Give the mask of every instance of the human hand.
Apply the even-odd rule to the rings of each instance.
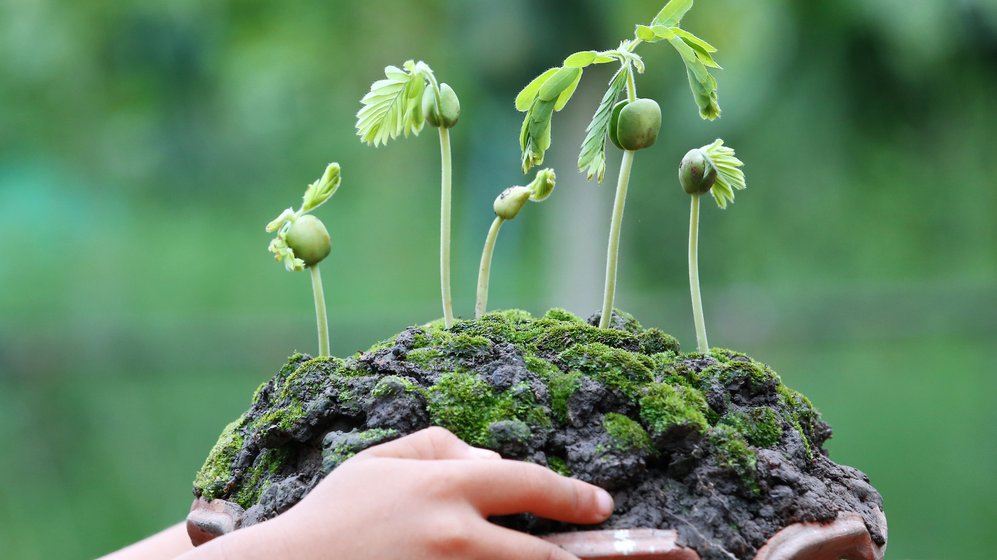
[[[339,466],[299,503],[276,518],[211,541],[194,552],[208,552],[212,547],[234,558],[276,557],[306,559],[382,560],[392,558],[415,560],[477,559],[502,560],[571,560],[577,557],[542,539],[487,522],[487,516],[528,512],[547,518],[578,524],[600,523],[612,514],[612,497],[601,489],[533,464],[501,459],[495,452],[471,447],[443,428],[430,428],[397,440],[370,448]]]

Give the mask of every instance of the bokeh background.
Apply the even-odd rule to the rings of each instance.
[[[532,77],[576,50],[612,47],[655,14],[663,1],[266,1],[2,0],[0,4],[0,292],[0,548],[5,559],[92,558],[182,519],[189,504],[192,477],[223,426],[247,407],[253,390],[294,350],[313,351],[315,341],[308,275],[287,273],[268,256],[263,225],[298,198],[329,160],[343,164],[343,187],[319,213],[333,235],[333,254],[323,265],[335,354],[348,355],[405,327],[438,317],[438,144],[434,131],[376,149],[361,145],[352,129],[359,99],[387,65],[422,58],[459,93],[464,115],[455,131],[454,284],[458,315],[471,315],[476,268],[494,197],[503,187],[521,182],[514,96]],[[723,136],[747,163],[748,188],[726,212],[704,205],[700,267],[711,343],[744,351],[772,365],[790,385],[809,394],[836,431],[828,447],[833,459],[863,469],[883,494],[890,523],[890,559],[990,558],[997,544],[997,426],[995,349],[997,322],[997,3],[992,0],[819,2],[710,0],[699,2],[683,25],[718,46],[721,120],[699,120],[678,56],[665,44],[641,46],[649,71],[637,82],[640,94],[660,101],[665,119],[657,145],[637,157],[624,226],[618,306],[694,345],[685,262],[688,203],[674,176],[684,151]],[[554,145],[545,163],[558,169],[559,185],[552,198],[504,228],[495,258],[491,307],[522,307],[534,313],[559,305],[586,317],[600,306],[605,244],[619,153],[611,148],[606,184],[588,184],[575,170],[578,144],[612,70],[607,66],[588,70],[573,101],[554,118]]]

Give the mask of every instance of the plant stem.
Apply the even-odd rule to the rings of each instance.
[[[309,267],[311,273],[312,287],[315,304],[319,349],[319,357],[326,357],[331,355],[330,352],[329,331],[324,294],[320,270],[317,264]]]
[[[454,322],[452,303],[450,275],[451,201],[452,179],[450,141],[448,128],[439,127],[441,154],[441,222],[440,263],[442,301],[445,327],[450,328]]]
[[[500,217],[496,216],[488,232],[483,250],[479,271],[475,312],[475,318],[480,319],[486,311],[487,303],[491,263],[496,240],[500,229],[505,220]]]
[[[619,242],[621,227],[625,204],[627,190],[635,153],[631,150],[625,150],[622,158],[612,218],[607,256],[606,274],[603,307],[599,327],[608,328],[613,309],[615,296]]]
[[[709,352],[700,288],[698,269],[698,238],[699,220],[700,194],[693,194],[691,204],[689,238],[689,252],[688,256],[690,288],[696,333],[698,352],[705,354]]]

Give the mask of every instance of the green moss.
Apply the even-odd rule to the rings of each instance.
[[[710,430],[708,438],[715,449],[715,454],[718,465],[730,469],[735,472],[748,489],[754,493],[758,493],[757,474],[756,467],[758,458],[743,436],[732,427],[722,424],[716,426]]]
[[[671,352],[676,353],[680,352],[680,345],[676,338],[656,328],[652,328],[641,332],[638,336],[638,340],[641,354],[654,354],[666,352]]]
[[[781,421],[775,412],[768,405],[743,409],[735,409],[730,411],[721,418],[720,423],[732,427],[745,438],[747,442],[756,447],[771,448],[779,441],[782,433]]]
[[[426,369],[432,369],[432,366],[442,358],[443,354],[436,347],[423,347],[421,348],[416,348],[406,353],[405,360],[411,363]]]
[[[463,440],[475,445],[484,446],[490,443],[489,424],[499,420],[522,420],[533,427],[549,425],[549,420],[543,413],[542,409],[535,404],[532,393],[527,385],[519,384],[499,394],[495,394],[489,385],[476,374],[459,371],[443,375],[427,392],[428,409],[432,423],[447,428]]]
[[[246,473],[234,501],[245,509],[247,509],[258,501],[259,497],[269,484],[267,476],[276,474],[285,463],[289,454],[286,449],[268,449],[263,450],[257,457],[253,465]]]
[[[579,344],[567,349],[559,355],[559,359],[570,369],[574,369],[601,382],[608,387],[615,389],[632,401],[638,399],[640,388],[652,381],[652,370],[654,364],[650,357],[607,346],[601,343]]]
[[[646,388],[640,400],[640,417],[649,427],[652,432],[657,434],[664,433],[674,426],[694,426],[701,434],[708,429],[709,425],[705,416],[709,408],[702,394],[692,389],[681,386],[674,386],[667,383],[655,383]]]
[[[635,349],[639,347],[639,342],[633,334],[618,330],[602,329],[583,323],[569,323],[546,320],[541,320],[536,322],[522,342],[537,352],[550,353],[558,353],[573,345],[582,344],[600,343],[615,348],[630,348]]]
[[[562,476],[571,477],[573,473],[568,466],[566,460],[557,456],[547,456],[548,469],[549,468]]]
[[[418,392],[420,389],[418,385],[409,378],[391,375],[382,378],[376,383],[371,393],[372,397],[379,398],[385,396],[395,396],[406,393]]]
[[[244,415],[237,420],[227,425],[209,454],[204,464],[195,476],[194,485],[205,499],[210,500],[221,495],[232,480],[231,466],[235,456],[242,449],[244,442],[244,437],[242,429],[245,419]]]
[[[446,355],[465,360],[481,357],[487,355],[493,345],[492,341],[482,336],[474,335],[463,333],[460,333],[447,337],[440,343],[440,347]]]
[[[259,431],[264,431],[269,428],[278,427],[284,431],[290,431],[305,415],[305,410],[301,400],[293,399],[288,405],[271,409],[259,417],[255,423],[253,429]]]
[[[331,432],[325,436],[323,441],[322,460],[323,471],[327,473],[365,449],[396,438],[401,434],[395,429],[376,428],[362,431],[340,432]]]
[[[557,370],[557,373],[551,376],[547,379],[551,410],[555,418],[563,423],[568,423],[568,403],[571,398],[580,387],[582,374],[577,371],[573,371],[566,373]]]
[[[653,452],[654,448],[649,435],[639,423],[624,415],[616,413],[608,413],[603,416],[603,426],[610,438],[615,449],[622,452],[636,451]]]
[[[802,438],[808,458],[813,458],[814,440],[816,425],[819,420],[819,413],[808,397],[782,384],[777,387],[777,392],[788,422],[792,428],[799,432]]]
[[[575,324],[587,324],[583,319],[561,308],[552,308],[546,312],[542,319],[564,322]]]

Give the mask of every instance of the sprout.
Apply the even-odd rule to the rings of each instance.
[[[610,120],[608,134],[613,144],[624,150],[614,204],[607,255],[606,276],[602,311],[599,324],[600,328],[609,328],[615,297],[617,274],[619,241],[627,191],[635,152],[651,146],[655,143],[661,122],[661,112],[657,103],[650,99],[637,99],[633,80],[627,80],[628,100],[622,101],[614,107]]]
[[[549,197],[555,187],[556,179],[555,172],[551,169],[547,168],[539,171],[533,181],[528,186],[514,186],[506,189],[494,200],[493,207],[496,216],[488,232],[482,254],[479,273],[475,311],[475,319],[481,318],[486,311],[491,262],[498,233],[503,223],[516,217],[528,201],[540,202]]]
[[[440,253],[441,291],[445,327],[452,327],[454,320],[452,305],[450,270],[450,251],[452,168],[449,129],[455,126],[460,116],[459,100],[451,87],[445,83],[438,83],[431,68],[422,61],[416,62],[409,60],[404,63],[403,68],[389,66],[385,68],[385,79],[374,82],[369,91],[361,100],[362,107],[357,114],[356,130],[363,142],[376,147],[403,133],[406,138],[410,134],[418,135],[426,123],[439,129],[441,152],[441,230]]]
[[[743,162],[736,157],[733,149],[725,146],[720,138],[711,144],[691,150],[683,158],[679,167],[679,180],[684,190],[692,196],[690,219],[689,242],[689,270],[690,288],[697,341],[697,350],[705,355],[709,350],[702,304],[698,271],[698,240],[700,196],[711,191],[718,206],[723,209],[734,200],[734,190],[741,190],[746,188],[745,178],[742,170]]]
[[[269,243],[269,251],[275,254],[275,260],[282,262],[288,271],[300,271],[308,268],[311,273],[313,293],[315,303],[319,348],[319,356],[330,356],[329,331],[321,277],[318,265],[331,251],[331,240],[328,232],[321,220],[309,213],[323,204],[335,193],[341,182],[340,167],[338,163],[329,163],[321,178],[309,185],[304,195],[301,207],[296,211],[289,207],[265,227],[266,231],[277,235]]]

